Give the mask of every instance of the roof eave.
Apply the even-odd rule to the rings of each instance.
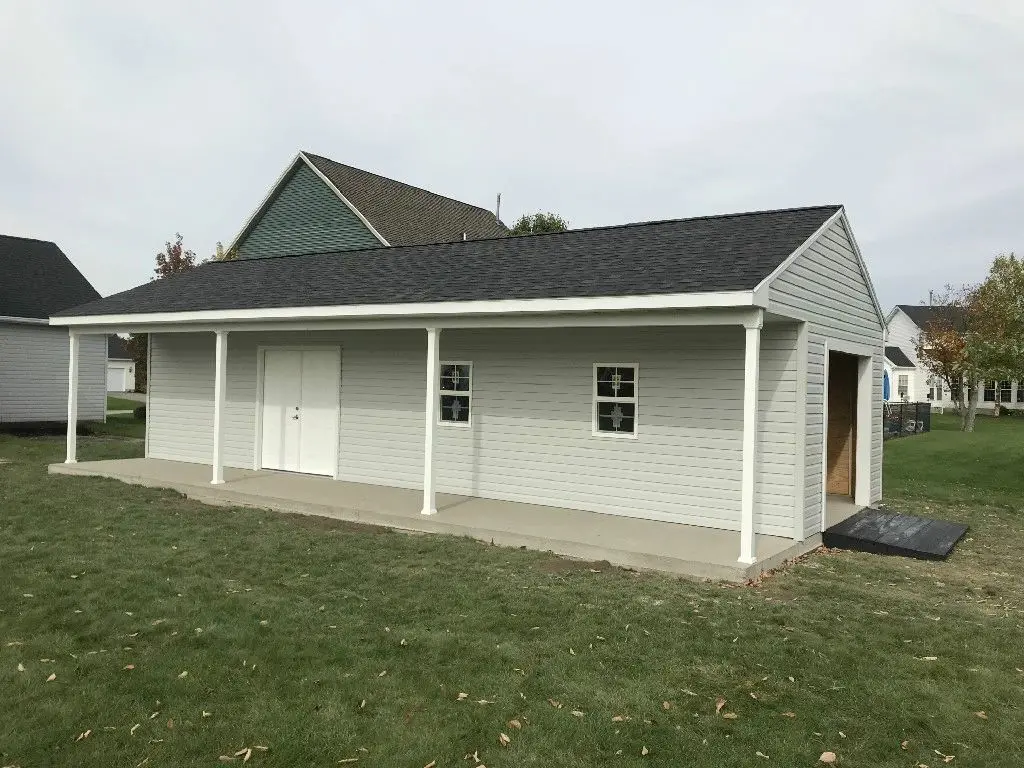
[[[117,329],[129,326],[170,326],[204,324],[230,324],[247,322],[405,319],[432,318],[487,317],[499,318],[590,313],[609,313],[766,307],[766,294],[750,290],[733,291],[601,297],[520,299],[308,307],[296,307],[91,315],[74,315],[51,317],[49,323],[55,326]]]

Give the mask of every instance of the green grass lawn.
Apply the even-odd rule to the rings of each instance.
[[[0,699],[0,766],[212,766],[248,747],[255,766],[396,766],[811,766],[832,750],[842,766],[945,766],[1011,766],[1024,764],[1024,529],[1018,488],[1024,421],[981,422],[974,437],[946,430],[885,444],[892,506],[967,521],[973,528],[947,563],[930,563],[853,553],[820,552],[752,587],[721,586],[562,560],[540,553],[498,548],[452,537],[405,534],[255,510],[203,507],[172,492],[137,488],[101,479],[46,475],[45,464],[63,457],[61,437],[0,439]],[[104,433],[79,440],[82,460],[140,455],[141,440]]]
[[[144,403],[126,398],[122,398],[108,394],[106,407],[108,411],[115,410],[133,410]]]

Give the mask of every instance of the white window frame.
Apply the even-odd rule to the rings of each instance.
[[[639,364],[634,362],[630,363],[599,362],[593,364],[592,375],[592,435],[596,437],[618,439],[637,439],[639,435]],[[600,431],[598,425],[598,402],[623,402],[632,403],[634,407],[633,426],[633,433]],[[603,367],[624,368],[632,368],[634,372],[634,389],[632,397],[607,397],[598,395],[598,369]]]
[[[901,400],[909,400],[910,386],[910,379],[909,374],[897,374],[897,398]]]
[[[463,361],[443,360],[438,363],[438,384],[439,388],[438,399],[437,424],[441,426],[447,426],[461,428],[467,428],[471,426],[472,420],[473,390],[473,363],[469,361]],[[447,390],[441,385],[442,379],[442,371],[445,366],[464,366],[469,368],[469,390]],[[468,401],[469,418],[464,422],[447,420],[443,418],[442,399],[445,395],[466,397]]]

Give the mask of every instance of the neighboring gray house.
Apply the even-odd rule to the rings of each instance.
[[[61,329],[49,327],[48,316],[64,309],[96,299],[100,296],[55,243],[0,234],[0,424],[19,424],[62,422],[67,418],[68,388],[68,334]],[[103,420],[105,416],[105,379],[106,341],[100,337],[91,337],[83,342],[79,383],[79,416],[84,420]]]
[[[581,554],[594,552],[578,542],[601,534],[612,560],[665,567],[681,550],[648,561],[621,554],[622,545],[652,553],[670,540],[695,550],[690,561],[723,557],[736,568],[815,544],[823,527],[881,498],[883,318],[843,208],[834,205],[574,230],[564,233],[213,263],[57,314],[51,321],[76,338],[121,331],[151,333],[146,459],[53,470],[105,474],[152,484],[171,484],[207,464],[205,499],[248,486],[244,502],[290,508],[302,497],[355,514],[383,486],[394,501],[422,491],[420,511],[395,525],[432,530],[463,524],[470,535]],[[473,499],[501,500],[500,521],[486,524]],[[548,525],[547,533],[525,535],[526,527]],[[69,436],[68,463],[76,461],[74,438]],[[617,518],[618,532],[598,534]]]
[[[106,385],[108,392],[134,392],[136,387],[135,370],[135,363],[128,346],[127,340],[115,334],[111,334],[108,338]]]
[[[240,259],[469,240],[504,236],[508,232],[494,212],[307,152],[299,152],[253,213],[229,247],[237,250]]]

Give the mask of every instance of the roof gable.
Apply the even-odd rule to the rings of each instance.
[[[365,223],[338,197],[312,168],[302,161],[293,164],[276,185],[271,195],[264,203],[259,213],[247,226],[234,245],[240,258],[257,258],[286,255],[296,255],[334,250],[351,250],[379,247],[381,242]]]
[[[185,274],[157,281],[62,314],[69,316],[416,303],[646,296],[751,291],[840,209],[836,205],[624,225],[520,237],[377,249],[366,259],[366,252],[352,251],[207,264]]]
[[[953,305],[911,305],[902,304],[896,305],[896,309],[904,313],[922,332],[928,325],[934,321],[949,325],[954,328],[961,328],[964,323],[964,313],[961,307]]]
[[[264,219],[278,211],[288,215],[279,217],[271,225],[271,230],[289,230],[297,234],[304,228],[316,227],[320,251],[352,249],[380,244],[398,246],[502,237],[508,234],[507,228],[488,210],[310,153],[300,152],[283,172],[232,242],[231,247],[243,251],[253,232],[264,227]],[[284,206],[281,201],[296,184],[296,178],[300,179],[303,195],[319,201],[318,215],[314,216],[303,206]],[[360,234],[362,245],[353,245],[350,235],[356,230],[355,221],[361,222],[362,226],[375,240],[367,242]],[[329,240],[334,228],[340,236],[334,241]],[[288,255],[312,252],[308,250],[291,251]],[[319,184],[309,184],[311,178],[319,179]],[[323,214],[332,209],[334,218]],[[283,251],[266,255],[286,255]],[[330,196],[330,203],[323,196],[325,192]]]
[[[99,294],[54,242],[4,235],[0,235],[0,316],[26,318],[44,319],[58,312],[99,298]]]
[[[355,168],[305,151],[302,154],[370,223],[390,245],[399,246],[458,241],[500,237],[507,234],[507,230],[491,211],[447,197],[373,173]]]

